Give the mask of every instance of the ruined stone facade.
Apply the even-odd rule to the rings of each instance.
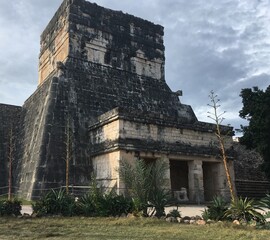
[[[90,173],[94,170],[99,181],[105,186],[122,188],[123,184],[116,170],[121,160],[134,161],[138,158],[155,160],[161,157],[171,164],[167,176],[167,187],[177,192],[184,186],[188,191],[189,200],[208,200],[215,194],[229,195],[225,174],[216,143],[215,125],[198,121],[191,107],[180,102],[177,93],[172,92],[164,80],[164,60],[163,27],[121,12],[107,9],[83,0],[64,0],[57,12],[41,36],[41,49],[39,65],[39,84],[37,89],[22,107],[20,114],[18,140],[16,151],[17,166],[16,183],[18,193],[27,198],[37,198],[44,189],[65,185],[65,143],[67,126],[71,129],[72,143],[72,157],[70,173],[70,185],[89,185]],[[230,148],[231,138],[226,137],[226,146]],[[230,167],[233,175],[233,164],[230,160]],[[229,129],[224,127],[224,134]]]
[[[16,167],[15,159],[15,138],[18,137],[18,133],[19,127],[17,123],[19,122],[21,110],[21,107],[17,106],[10,105],[4,104],[0,104],[0,195],[7,193],[8,179],[8,171],[10,159],[14,159],[13,160],[14,167]],[[14,154],[10,153],[10,147],[12,148],[11,150]]]

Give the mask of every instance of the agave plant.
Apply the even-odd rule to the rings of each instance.
[[[78,207],[79,214],[86,216],[94,216],[96,210],[93,201],[92,195],[90,194],[86,194],[80,198],[79,199],[77,203]]]
[[[167,215],[167,217],[175,217],[173,218],[181,217],[181,215],[180,211],[179,211],[176,209],[172,209]]]
[[[113,189],[110,193],[104,195],[104,203],[106,204],[106,208],[109,215],[116,216],[118,215],[119,216],[123,214],[127,214],[131,212],[133,207],[132,200],[129,198],[122,195],[117,195]]]
[[[168,202],[168,200],[170,196],[168,191],[164,189],[156,189],[153,193],[149,201],[150,205],[154,208],[155,214],[156,217],[160,217],[165,216],[165,206]]]
[[[213,199],[208,207],[208,209],[205,209],[203,215],[204,213],[205,218],[218,221],[224,219],[225,215],[224,217],[225,212],[228,208],[228,204],[226,202],[223,197],[219,196],[214,196]]]
[[[263,197],[259,203],[262,207],[269,209],[270,209],[270,194],[266,194],[266,195],[264,198]]]
[[[264,216],[257,210],[263,210],[255,203],[254,199],[243,198],[239,197],[241,198],[235,198],[232,202],[229,209],[225,211],[225,216],[232,219],[233,220],[237,220],[247,222],[251,222],[249,221],[253,220],[257,222],[263,222],[265,221]]]
[[[48,192],[48,193],[39,200],[32,204],[33,211],[39,215],[56,214],[61,214],[66,216],[70,216],[74,215],[75,207],[75,201],[74,197],[68,194],[65,189],[56,190],[52,189]]]

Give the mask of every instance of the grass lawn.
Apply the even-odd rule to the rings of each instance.
[[[168,223],[163,220],[132,218],[82,218],[80,217],[66,218],[59,217],[26,219],[8,218],[0,217],[0,240],[11,239],[51,239],[61,239],[65,240],[72,239],[120,239],[161,239],[165,240],[169,239],[206,240],[216,239],[229,240],[244,240],[261,239],[265,240],[270,239],[270,231],[266,230],[257,230],[251,227],[244,227],[223,223],[219,223],[202,226],[192,225],[187,225],[175,223]]]

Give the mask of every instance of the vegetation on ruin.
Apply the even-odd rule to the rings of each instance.
[[[96,218],[74,217],[70,218],[54,217],[49,218],[24,219],[12,218],[0,218],[0,239],[18,239],[22,240],[29,239],[55,239],[59,240],[78,239],[158,239],[191,239],[209,240],[213,239],[232,240],[260,239],[264,240],[269,238],[269,230],[258,230],[254,227],[250,226],[240,226],[225,222],[204,225],[204,226],[173,223],[169,223],[163,220],[148,218]]]
[[[241,126],[243,133],[243,137],[240,138],[240,143],[245,145],[250,149],[255,149],[259,153],[260,153],[264,160],[263,169],[269,179],[270,177],[270,86],[264,91],[257,87],[242,89],[240,96],[242,97],[243,108],[240,112],[240,117],[244,118],[249,122],[249,126]]]

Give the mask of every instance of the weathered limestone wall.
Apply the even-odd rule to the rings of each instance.
[[[22,141],[19,149],[18,150],[19,155],[18,172],[18,177],[17,181],[19,186],[19,194],[21,194],[28,199],[33,198],[39,195],[39,191],[34,192],[34,189],[41,187],[45,187],[41,181],[45,179],[43,169],[48,175],[48,171],[52,175],[58,173],[57,169],[50,169],[46,164],[46,160],[50,158],[49,142],[51,131],[51,122],[53,115],[51,111],[55,102],[57,87],[53,79],[50,79],[36,90],[34,94],[28,99],[23,106],[21,127],[22,125],[21,134]],[[55,181],[60,179],[52,179],[49,181]]]
[[[82,58],[88,61],[108,66],[146,76],[164,81],[164,62],[163,27],[121,12],[109,10],[88,2],[76,0],[70,9],[70,27],[73,31],[71,35],[71,41],[72,47],[70,50],[70,56],[75,57]]]
[[[7,193],[8,189],[3,187],[9,186],[8,185],[8,159],[10,140],[11,128],[12,130],[12,134],[15,142],[18,131],[18,128],[21,111],[21,107],[20,106],[16,106],[4,104],[0,104],[0,194],[2,194]],[[13,167],[16,167],[15,159],[15,146],[13,149],[14,158]]]
[[[84,185],[89,183],[91,173],[92,169],[90,159],[88,155],[87,140],[85,125],[80,122],[80,120],[88,121],[88,118],[82,114],[76,104],[76,99],[72,83],[67,81],[64,77],[53,77],[46,80],[37,90],[25,103],[23,107],[24,116],[22,126],[24,126],[22,134],[23,143],[20,150],[21,154],[18,175],[19,193],[28,199],[38,197],[44,190],[65,185],[65,164],[66,142],[67,136],[66,131],[69,121],[70,135],[71,141],[70,145],[72,153],[70,165],[70,185]]]
[[[109,189],[110,190],[114,187],[118,188],[119,190],[119,174],[117,170],[119,169],[119,163],[121,158],[120,151],[116,151],[114,152],[108,153],[97,156],[92,159],[93,169],[96,178],[99,184]]]
[[[179,120],[189,122],[194,122],[196,118],[191,108],[185,105],[181,105],[176,94],[171,91],[165,82],[164,75],[164,62],[163,27],[154,24],[142,19],[116,11],[109,10],[82,0],[76,0],[69,6],[69,28],[70,40],[69,57],[65,64],[65,66],[68,71],[67,77],[74,79],[75,87],[85,92],[83,101],[91,106],[92,112],[91,116],[96,117],[118,106],[124,106],[127,108],[167,115]]]
[[[69,7],[70,1],[63,1],[62,5],[59,8],[45,30],[44,31],[41,36],[40,46],[39,67],[39,79],[38,81],[39,85],[42,84],[57,67],[57,62],[59,61],[64,62],[68,56],[69,50],[69,26],[68,19]]]
[[[213,146],[218,144],[216,136],[211,132],[207,132],[196,130],[189,129],[185,129],[185,125],[181,127],[183,128],[169,127],[152,124],[148,124],[128,121],[126,120],[120,120],[119,123],[120,138],[129,138],[146,140],[155,141],[163,141],[169,143],[180,143],[203,146]],[[230,146],[232,142],[231,137],[227,135],[227,141],[224,141]]]
[[[92,145],[92,150],[101,147],[107,147],[114,144],[122,145],[126,145],[126,149],[132,150],[145,150],[145,148],[152,149],[156,152],[155,148],[160,150],[164,149],[167,153],[182,151],[182,154],[189,152],[189,154],[195,153],[203,155],[217,155],[219,151],[219,144],[214,133],[215,125],[208,124],[206,129],[196,127],[196,124],[193,126],[182,124],[170,124],[170,122],[161,122],[157,121],[153,118],[146,121],[147,115],[142,116],[138,115],[138,117],[133,119],[129,117],[126,118],[118,108],[101,115],[96,123],[90,127],[90,141]],[[232,145],[232,137],[224,135],[225,143],[225,147],[230,149]],[[138,148],[142,147],[145,145],[143,149]]]

